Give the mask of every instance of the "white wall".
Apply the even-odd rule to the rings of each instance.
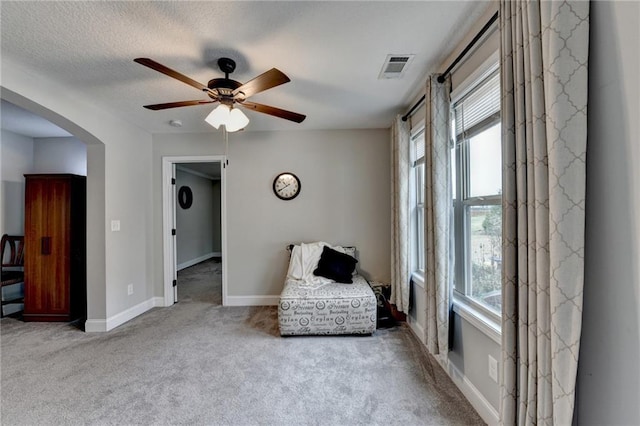
[[[25,183],[24,174],[33,172],[33,162],[34,142],[32,138],[16,134],[3,129],[0,138],[1,188],[0,198],[1,202],[2,220],[0,234],[24,235],[24,205]]]
[[[213,216],[212,220],[214,225],[213,228],[213,253],[222,253],[222,232],[221,228],[222,224],[221,210],[222,206],[221,203],[222,189],[220,180],[216,180],[212,182],[213,186]]]
[[[176,240],[178,269],[190,266],[199,260],[212,257],[214,253],[214,229],[220,227],[220,223],[214,223],[215,215],[214,210],[216,203],[219,208],[219,192],[217,204],[214,199],[213,181],[209,179],[178,169],[176,173],[176,195],[182,186],[187,186],[191,189],[193,196],[193,201],[190,208],[184,209],[176,202]]]
[[[106,242],[106,250],[107,296],[106,301],[107,319],[150,299],[154,280],[151,267],[153,260],[151,256],[151,232],[153,224],[151,220],[151,136],[137,128],[124,126],[116,131],[111,131],[102,137],[105,145],[105,212],[107,224],[114,220],[119,220],[121,224],[121,232],[112,232],[107,227]],[[127,296],[127,284],[134,284],[134,295]]]
[[[587,165],[585,278],[583,324],[578,374],[577,401],[577,423],[583,425],[640,425],[640,270],[640,87],[638,80],[640,73],[640,2],[622,2],[596,1],[591,3],[591,20],[589,86],[589,119]]]
[[[88,222],[87,226],[88,314],[87,330],[106,330],[142,312],[153,304],[153,258],[151,254],[153,241],[151,234],[153,228],[151,206],[151,135],[107,110],[102,109],[91,99],[72,87],[64,87],[36,70],[17,63],[4,53],[2,60],[2,98],[42,116],[68,131],[80,140],[88,144],[87,193]],[[121,232],[111,232],[108,225],[111,219],[121,220]],[[134,295],[127,296],[127,286],[134,283]]]
[[[371,279],[388,282],[390,277],[390,233],[389,130],[373,130],[258,132],[231,133],[229,144],[229,165],[226,170],[227,230],[227,269],[230,297],[255,296],[277,296],[281,292],[288,262],[285,246],[291,242],[324,240],[331,243],[356,245],[359,249],[360,269]],[[155,276],[162,277],[162,229],[161,156],[188,155],[223,155],[224,150],[220,131],[209,134],[172,134],[154,135],[153,149],[154,193]],[[272,193],[272,181],[282,171],[294,172],[301,180],[302,192],[293,201],[281,201]],[[156,280],[156,295],[163,295],[162,280]]]
[[[39,173],[68,173],[86,176],[87,172],[87,147],[85,143],[73,137],[57,137],[53,138],[34,138],[33,164],[34,172]]]

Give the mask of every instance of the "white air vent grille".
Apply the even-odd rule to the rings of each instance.
[[[384,79],[400,78],[404,73],[406,71],[407,67],[413,59],[415,55],[411,54],[398,55],[396,54],[388,55],[383,65],[379,78]]]

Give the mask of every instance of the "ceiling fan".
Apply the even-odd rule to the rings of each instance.
[[[236,67],[235,61],[229,58],[219,58],[218,65],[226,77],[211,79],[206,86],[149,58],[137,58],[133,61],[178,80],[206,93],[210,99],[182,101],[148,105],[143,107],[152,110],[160,110],[179,107],[208,104],[219,102],[223,108],[217,107],[206,120],[215,127],[226,123],[210,119],[216,111],[222,110],[227,116],[235,110],[234,106],[240,106],[244,108],[299,123],[305,120],[305,115],[262,104],[246,101],[250,96],[291,81],[284,73],[275,68],[268,71],[243,84],[229,78],[229,74],[233,73]],[[246,121],[238,130],[248,123],[248,119],[244,117]],[[227,131],[231,131],[227,125]]]

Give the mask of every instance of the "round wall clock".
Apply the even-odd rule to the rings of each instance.
[[[274,179],[273,184],[273,191],[277,197],[283,200],[291,200],[295,198],[300,192],[301,188],[301,183],[298,177],[294,174],[289,172],[284,172],[286,173],[281,173]]]

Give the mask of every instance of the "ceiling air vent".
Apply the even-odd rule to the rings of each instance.
[[[415,55],[411,54],[401,55],[395,55],[391,54],[393,55],[388,55],[383,66],[380,74],[378,79],[396,79],[401,77],[409,64],[413,59]]]

